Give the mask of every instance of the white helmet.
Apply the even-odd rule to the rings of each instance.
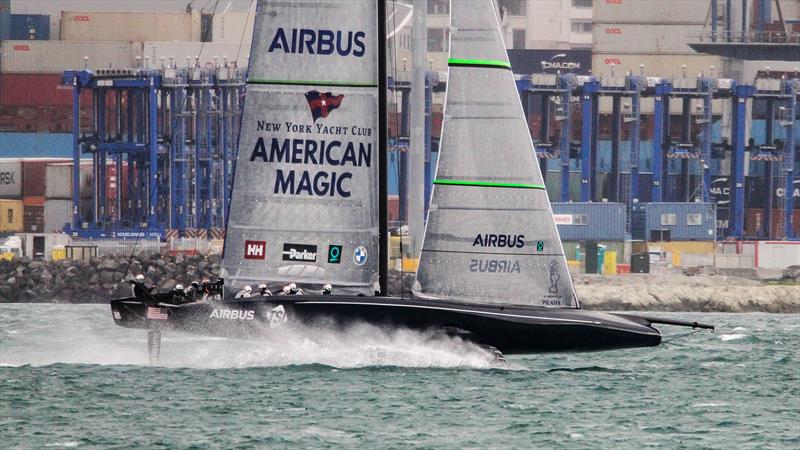
[[[285,285],[282,290],[284,294],[289,294],[291,292],[291,288],[290,285]]]
[[[259,290],[263,290],[267,288],[267,285],[263,283],[262,283],[258,285]]]
[[[244,286],[244,291],[248,293],[249,293],[253,290],[252,289],[249,285],[245,285],[247,286]]]
[[[289,289],[295,290],[297,289],[297,285],[294,283],[290,283],[289,287],[291,288]]]
[[[326,292],[330,292],[332,291],[332,287],[331,284],[325,284],[323,287],[323,291]]]
[[[140,274],[136,275],[135,279],[140,282],[144,281],[144,277],[145,278],[143,274]]]
[[[178,290],[183,290],[184,288],[185,287],[181,284],[176,284],[175,289]]]

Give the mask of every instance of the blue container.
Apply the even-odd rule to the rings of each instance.
[[[49,40],[50,36],[50,15],[21,14],[12,14],[10,20],[10,40]]]
[[[710,203],[648,203],[645,208],[646,212],[646,237],[649,242],[655,236],[669,234],[669,240],[678,241],[690,241],[713,240],[715,236],[716,216],[715,206]]]
[[[0,0],[0,40],[6,40],[10,39],[10,0]]]
[[[624,204],[620,203],[551,203],[555,215],[559,233],[562,241],[583,241],[587,240],[600,241],[624,241],[625,237],[626,217],[626,209]]]

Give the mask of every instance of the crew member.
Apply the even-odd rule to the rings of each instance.
[[[263,283],[258,285],[260,295],[263,297],[269,296],[273,296],[272,295],[271,291],[267,288],[267,284]]]
[[[332,285],[330,284],[326,284],[323,286],[322,295],[331,295],[332,291]]]
[[[138,274],[135,278],[130,281],[132,285],[132,293],[135,298],[152,298],[150,291],[144,283],[144,274]]]
[[[287,286],[284,286],[279,294],[280,295],[291,295],[291,286],[289,285],[285,285]]]
[[[172,295],[172,303],[179,305],[184,303],[185,297],[185,292],[183,284],[176,284],[174,288],[171,293]]]
[[[196,297],[200,288],[200,284],[196,281],[192,281],[192,283],[186,288],[185,292],[185,296],[188,301],[193,302],[197,300]]]
[[[247,285],[242,289],[236,293],[234,298],[250,298],[251,296],[252,288],[248,285]]]
[[[296,284],[294,283],[289,284],[290,288],[291,295],[304,295],[304,293],[302,289],[298,288]]]

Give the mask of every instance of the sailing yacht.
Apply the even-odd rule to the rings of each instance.
[[[223,298],[174,306],[166,292],[147,298],[124,298],[110,302],[116,324],[149,330],[151,356],[158,354],[161,330],[170,329],[240,338],[268,334],[274,328],[325,321],[343,326],[358,322],[455,334],[505,353],[602,350],[659,345],[661,338],[656,323],[709,328],[704,324],[580,310],[509,63],[492,0],[461,0],[452,3],[449,70],[439,161],[414,290],[400,297],[387,296],[386,145],[386,37],[384,1],[365,0],[298,2],[259,0],[221,273],[225,286]],[[273,293],[290,282],[302,286],[307,295],[273,295],[236,299],[234,291],[265,282]],[[320,295],[323,284],[333,284],[333,295]]]

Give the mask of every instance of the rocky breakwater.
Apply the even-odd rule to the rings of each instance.
[[[584,309],[614,311],[668,311],[731,312],[736,313],[749,312],[800,313],[800,271],[791,268],[786,270],[781,280],[764,281],[745,277],[722,274],[705,274],[690,276],[682,274],[633,274],[620,276],[575,275],[575,281],[577,293]]]
[[[150,256],[108,256],[87,261],[78,261],[66,260],[48,262],[23,258],[10,261],[0,261],[0,303],[19,302],[94,303],[106,303],[111,299],[130,295],[130,286],[125,280],[139,273],[145,274],[145,283],[149,286],[157,286],[161,290],[170,290],[178,283],[187,284],[194,280],[205,278],[214,279],[218,273],[220,259],[218,255],[196,256],[170,256],[157,254]]]

